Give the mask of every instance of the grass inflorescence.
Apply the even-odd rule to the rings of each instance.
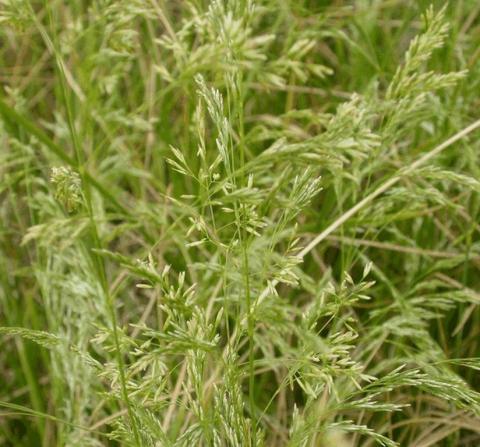
[[[354,0],[350,1],[242,0],[96,0],[92,1],[0,0],[0,400],[0,444],[7,446],[133,446],[137,447],[248,446],[268,447],[480,446],[480,319],[479,164],[480,8],[477,1]]]

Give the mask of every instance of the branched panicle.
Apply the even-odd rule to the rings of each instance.
[[[53,167],[51,173],[50,180],[55,189],[55,197],[65,208],[69,213],[77,210],[82,202],[81,181],[80,176],[69,167]]]
[[[442,47],[447,36],[449,25],[445,20],[446,6],[438,12],[435,11],[431,5],[423,15],[425,31],[413,38],[405,55],[405,61],[403,65],[398,68],[387,92],[387,97],[394,97],[400,93],[402,88],[409,87],[403,84],[407,81],[409,75],[415,74],[430,58],[434,50]]]
[[[423,10],[416,0],[329,2],[286,0],[116,0],[68,1],[0,0],[0,235],[0,445],[23,446],[242,447],[479,446],[480,397],[478,327],[480,246],[478,222],[480,185],[478,112],[480,11],[475,1],[459,1]]]

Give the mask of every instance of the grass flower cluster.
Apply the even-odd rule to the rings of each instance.
[[[480,100],[480,8],[477,0],[436,1],[410,0],[0,0],[0,446],[265,447],[480,446],[480,237]]]

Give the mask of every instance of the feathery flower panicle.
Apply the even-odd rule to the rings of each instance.
[[[60,167],[54,167],[51,169],[50,182],[55,186],[55,197],[65,208],[67,212],[72,213],[78,210],[82,203],[81,179],[78,173],[74,171],[69,167],[62,166]]]

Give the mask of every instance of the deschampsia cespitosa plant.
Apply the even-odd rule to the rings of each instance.
[[[0,19],[0,305],[0,444],[7,446],[134,446],[139,447],[244,446],[335,447],[374,446],[480,446],[480,316],[479,163],[480,9],[477,1],[350,0],[315,0],[75,0],[69,1],[1,0]]]

